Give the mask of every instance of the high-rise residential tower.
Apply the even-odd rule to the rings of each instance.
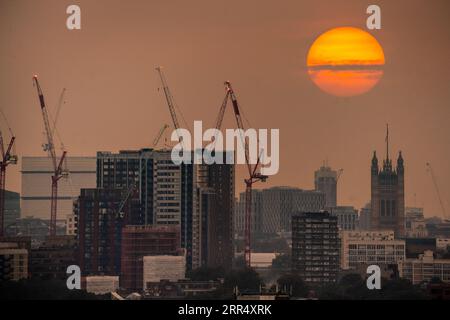
[[[340,244],[338,230],[337,218],[326,212],[304,212],[292,215],[292,270],[301,276],[304,281],[310,284],[322,285],[336,281],[338,275],[340,264]]]
[[[224,164],[175,164],[171,158],[171,150],[140,149],[142,150],[120,151],[119,153],[103,152],[97,152],[97,188],[128,189],[135,184],[140,205],[141,215],[144,225],[178,225],[180,232],[181,247],[186,249],[186,266],[189,271],[200,267],[205,264],[212,266],[223,266],[226,270],[231,268],[232,253],[232,231],[233,221],[232,216],[234,204],[234,165]]]

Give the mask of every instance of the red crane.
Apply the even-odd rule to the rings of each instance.
[[[258,155],[256,164],[250,164],[249,147],[248,142],[245,137],[241,136],[245,151],[245,159],[248,172],[248,178],[244,179],[246,187],[245,194],[245,249],[244,254],[245,262],[247,267],[251,267],[251,226],[252,204],[252,188],[253,184],[260,181],[265,182],[269,176],[263,175],[259,172],[257,172],[260,164],[260,155]],[[246,131],[242,119],[237,98],[232,88],[231,84],[228,80],[225,84],[226,90],[226,95],[221,106],[216,122],[216,129],[220,130],[228,101],[231,100],[238,129],[241,129],[241,134]]]
[[[8,164],[17,164],[17,156],[12,154],[12,148],[14,144],[15,138],[13,134],[11,139],[5,151],[2,132],[0,130],[0,148],[1,152],[0,173],[0,238],[4,237],[4,217],[5,197],[5,193],[6,171]]]
[[[66,176],[68,174],[62,170],[63,164],[66,157],[67,152],[63,151],[62,155],[59,160],[59,162],[57,158],[53,140],[53,131],[50,125],[49,118],[47,110],[44,99],[44,96],[37,77],[36,74],[33,79],[36,86],[43,118],[45,130],[47,141],[47,143],[43,145],[45,151],[47,151],[52,161],[53,167],[53,174],[51,178],[52,184],[51,193],[50,236],[52,237],[56,236],[56,228],[57,206],[58,186],[58,182],[61,178]]]

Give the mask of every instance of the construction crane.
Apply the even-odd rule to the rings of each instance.
[[[123,219],[127,224],[128,220],[127,212],[123,210],[125,206],[132,197],[136,192],[137,191],[137,187],[135,183],[132,183],[128,189],[126,196],[122,200],[120,204],[119,205],[117,212],[117,216],[122,219]]]
[[[153,141],[153,148],[156,148],[162,136],[167,128],[169,128],[169,126],[168,124],[164,124],[159,131],[157,135]]]
[[[53,131],[50,125],[48,113],[45,103],[44,96],[37,77],[36,74],[33,78],[37,91],[41,109],[42,116],[43,118],[46,136],[46,144],[43,145],[44,151],[47,151],[51,159],[53,167],[53,174],[51,178],[52,183],[51,192],[51,201],[50,224],[50,237],[56,236],[56,227],[57,207],[58,185],[58,181],[62,178],[67,176],[67,172],[63,170],[63,164],[66,158],[67,151],[63,151],[63,152],[58,162],[57,158],[53,140]]]
[[[245,152],[245,159],[248,172],[248,178],[244,179],[246,187],[245,194],[245,245],[244,254],[245,262],[247,267],[251,267],[251,225],[252,203],[252,190],[253,184],[260,181],[265,182],[269,176],[263,175],[259,172],[257,172],[260,164],[260,156],[259,154],[255,165],[250,162],[249,148],[248,141],[242,135],[245,130],[237,99],[230,82],[225,82],[226,94],[220,109],[219,114],[216,120],[216,129],[220,130],[228,101],[231,100],[233,107],[234,114],[238,129],[241,129],[241,137]]]
[[[15,136],[11,133],[11,138],[6,150],[5,150],[2,132],[0,130],[0,144],[1,156],[0,154],[1,159],[0,166],[0,240],[4,235],[4,215],[5,199],[6,177],[6,170],[9,164],[17,164],[17,155],[12,154],[12,150],[15,140]]]
[[[108,229],[108,233],[110,246],[110,256],[115,257],[116,252],[116,248],[115,241],[117,240],[115,236],[116,232],[116,223],[118,222],[121,227],[127,225],[129,222],[128,210],[124,209],[130,199],[136,193],[137,187],[135,183],[132,183],[129,187],[125,196],[121,201],[117,209],[113,209],[110,216],[110,220]],[[114,259],[110,259],[110,266],[112,271],[114,267]]]
[[[161,66],[159,66],[155,68],[159,75],[162,85],[164,93],[169,110],[175,130],[176,130],[180,129],[180,125],[176,114],[175,107],[175,103],[172,95],[169,88],[164,74]],[[179,139],[180,143],[182,143],[182,139],[179,135]]]
[[[433,183],[436,191],[443,215],[444,219],[447,219],[447,215],[445,207],[443,201],[441,197],[440,192],[434,172],[430,163],[426,163],[427,169],[430,174]]]
[[[59,98],[57,107],[55,117],[53,121],[52,131],[52,135],[55,133],[57,125],[56,127],[56,125],[58,120],[62,105],[65,103],[64,96],[65,98],[66,88],[63,88]]]

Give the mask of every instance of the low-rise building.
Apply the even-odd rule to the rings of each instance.
[[[5,194],[4,213],[4,218],[3,225],[6,235],[15,235],[13,234],[9,234],[8,232],[8,228],[9,226],[14,224],[20,217],[20,194],[12,191],[5,190]]]
[[[30,272],[33,277],[38,277],[42,279],[67,279],[67,267],[76,264],[76,259],[75,252],[76,244],[75,237],[71,236],[57,236],[53,237],[48,237],[42,245],[37,248],[31,249],[30,260]]]
[[[151,282],[147,283],[147,287],[145,291],[144,299],[172,299],[191,298],[197,296],[202,296],[213,293],[219,288],[223,285],[223,282],[217,280],[203,281],[193,281],[189,279],[184,279],[177,281],[162,280],[159,282]]]
[[[177,281],[185,278],[186,264],[186,257],[183,255],[176,256],[164,255],[158,256],[143,256],[143,288],[146,288],[146,284],[150,282],[159,282],[162,280]]]
[[[143,283],[144,264],[143,260],[145,256],[156,256],[160,255],[167,256],[169,255],[176,256],[180,255],[183,251],[180,247],[180,229],[178,225],[164,226],[149,225],[141,226],[135,226],[127,225],[122,230],[121,272],[120,283],[120,287],[128,291],[140,291],[144,288]]]
[[[428,250],[434,252],[436,252],[436,239],[434,238],[405,238],[406,250],[406,258],[412,259],[416,259],[419,255]]]
[[[405,240],[398,240],[394,238],[394,231],[341,231],[341,268],[345,270],[350,269],[357,269],[359,265],[383,264],[387,265],[391,264],[395,264],[405,259]]]
[[[450,283],[450,259],[436,259],[432,251],[428,250],[415,259],[407,259],[399,263],[399,268],[400,276],[409,280],[414,284],[419,284],[423,282],[430,282],[430,280],[437,278],[446,283]]]
[[[340,230],[356,230],[358,227],[358,212],[354,207],[350,206],[338,206],[336,207],[330,208],[328,209],[332,216],[336,216],[338,219],[338,226]]]
[[[14,280],[15,281],[22,279],[26,279],[28,276],[28,253],[27,249],[20,248],[19,244],[15,243],[7,242],[0,242],[0,281]]]
[[[371,230],[371,204],[369,203],[367,203],[364,207],[360,209],[359,218],[359,222],[358,226],[360,230]]]
[[[275,258],[277,257],[277,253],[256,253],[252,252],[251,257],[251,267],[257,269],[268,269],[272,267],[272,263]]]
[[[119,287],[119,276],[88,276],[82,278],[82,288],[86,290],[87,292],[97,294],[105,294],[117,291]]]
[[[405,209],[405,226],[406,236],[410,238],[426,238],[428,235],[428,231],[426,226],[426,222],[424,218],[423,208],[407,207]]]

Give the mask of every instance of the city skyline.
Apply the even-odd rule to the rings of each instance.
[[[61,109],[58,130],[68,150],[68,156],[91,155],[103,150],[137,149],[150,145],[159,128],[170,120],[154,67],[159,64],[164,65],[171,89],[190,128],[195,120],[202,120],[212,127],[224,95],[223,80],[231,80],[247,117],[254,128],[280,128],[280,172],[265,184],[257,184],[256,189],[284,185],[309,189],[314,189],[314,173],[326,158],[333,169],[345,168],[338,186],[338,204],[360,208],[370,201],[370,162],[374,149],[382,156],[384,148],[384,125],[390,123],[392,152],[403,151],[405,162],[405,202],[407,206],[425,206],[425,216],[442,216],[435,190],[425,165],[432,162],[447,209],[450,192],[450,170],[447,165],[450,154],[446,120],[450,116],[447,106],[449,100],[448,43],[440,39],[448,38],[450,28],[445,13],[450,5],[445,1],[435,1],[426,5],[418,1],[378,2],[382,9],[382,30],[370,31],[382,45],[386,56],[383,78],[373,90],[361,96],[342,99],[324,94],[309,79],[305,62],[309,48],[319,35],[332,28],[349,25],[365,30],[367,4],[355,1],[338,4],[333,2],[294,1],[276,5],[262,2],[256,15],[253,3],[231,3],[229,7],[240,6],[238,11],[199,1],[200,6],[189,6],[180,1],[170,4],[149,4],[139,0],[124,13],[116,1],[78,2],[83,11],[83,29],[72,32],[64,27],[66,2],[56,5],[50,1],[0,2],[0,36],[5,40],[1,46],[0,105],[17,137],[17,152],[19,156],[42,156],[43,128],[35,92],[31,82],[32,74],[38,74],[52,112],[63,87],[67,87],[66,102]],[[18,166],[10,166],[7,173],[7,190],[20,191],[20,161]],[[236,168],[236,195],[243,190],[244,168]],[[230,109],[226,111],[224,128],[235,128]],[[170,19],[176,19],[184,28],[170,28]],[[6,134],[7,128],[3,123],[1,129]],[[101,61],[91,58],[102,55]],[[34,27],[39,21],[41,28]]]

